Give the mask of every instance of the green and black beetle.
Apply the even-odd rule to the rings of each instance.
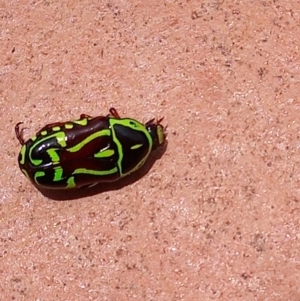
[[[97,183],[114,181],[126,176],[139,169],[146,161],[151,151],[164,144],[166,136],[164,128],[161,124],[162,118],[156,121],[152,119],[144,124],[129,118],[121,118],[115,108],[111,108],[107,116],[92,117],[84,114],[81,115],[79,120],[49,124],[45,126],[25,143],[20,128],[21,121],[15,125],[15,133],[22,147],[18,159],[20,169],[37,187],[50,189],[65,189],[96,185]]]

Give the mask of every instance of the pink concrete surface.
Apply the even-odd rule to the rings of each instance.
[[[1,165],[0,192],[0,300],[142,300],[151,301],[235,300],[300,301],[300,148],[300,39],[300,1],[217,1],[137,1],[96,1],[9,0],[0,2],[0,93]],[[150,170],[124,182],[105,186],[101,190],[75,196],[71,193],[64,193],[62,199],[41,194],[21,173],[16,162],[20,146],[14,134],[14,127],[17,122],[24,121],[26,139],[47,123],[75,119],[82,113],[93,115],[105,115],[112,105],[123,115],[146,121],[153,117],[165,117],[164,123],[168,125],[168,145],[165,153],[155,159]]]

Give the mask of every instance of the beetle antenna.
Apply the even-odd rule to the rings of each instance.
[[[20,125],[24,123],[22,122],[18,122],[15,127],[15,133],[17,138],[21,145],[24,145],[25,143],[23,136],[23,130],[25,129],[21,129],[20,131]]]
[[[121,119],[116,109],[112,107],[112,108],[109,109],[109,113],[114,117],[118,119]]]

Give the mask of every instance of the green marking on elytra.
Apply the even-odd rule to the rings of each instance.
[[[119,170],[120,176],[121,177],[128,175],[133,172],[140,168],[144,163],[148,157],[151,151],[153,143],[152,138],[150,134],[146,129],[144,125],[135,120],[131,119],[122,119],[110,118],[110,123],[112,134],[113,141],[114,141],[118,149],[119,158],[118,159],[117,165]],[[114,127],[114,125],[119,125],[133,129],[133,130],[142,132],[146,137],[148,141],[149,145],[148,151],[146,155],[144,157],[133,169],[126,173],[123,173],[122,169],[123,151],[122,146],[118,139],[117,139]]]
[[[97,131],[97,132],[90,135],[85,139],[81,141],[81,142],[74,146],[68,149],[67,150],[67,151],[72,152],[76,152],[80,150],[83,147],[94,139],[95,139],[102,136],[110,136],[110,130],[108,129],[104,129],[106,130]]]
[[[62,147],[66,147],[66,136],[64,132],[59,132],[53,135],[56,137],[58,144]]]
[[[92,170],[83,168],[79,168],[73,171],[75,172],[71,173],[74,175],[77,174],[85,174],[94,175],[103,176],[113,174],[117,172],[118,170],[116,166],[115,168],[108,170],[101,170],[103,171],[96,170]]]
[[[48,132],[47,131],[43,131],[40,133],[42,136],[46,136]]]
[[[105,149],[107,150],[103,150],[99,152],[94,155],[95,158],[107,158],[113,156],[115,153],[115,151],[111,149]]]
[[[57,126],[56,126],[51,129],[56,132],[57,132],[61,130],[61,127]]]
[[[73,121],[73,123],[83,126],[86,126],[88,122],[88,119],[86,118],[82,119],[81,119]]]
[[[40,139],[34,144],[32,146],[29,150],[29,157],[32,164],[36,166],[40,165],[43,161],[44,160],[40,160],[32,158],[32,151],[45,141],[54,137],[56,138],[57,142],[61,147],[65,147],[66,145],[66,135],[63,133],[65,132],[60,132],[44,137],[41,139]]]
[[[60,158],[58,154],[57,153],[57,149],[49,149],[46,151],[50,157],[53,164],[58,164],[60,160]]]
[[[53,181],[56,181],[54,182],[62,180],[63,170],[61,167],[58,167],[54,169],[54,176]]]
[[[34,175],[34,181],[38,184],[39,184],[37,180],[37,178],[45,176],[45,172],[41,171],[37,171]]]
[[[25,144],[21,147],[20,156],[21,154],[21,158],[19,162],[21,163],[19,164],[23,164],[21,165],[25,164],[25,157],[26,149],[26,145]]]
[[[143,146],[143,144],[138,144],[131,147],[132,150],[137,149]]]
[[[117,147],[119,156],[117,163],[118,168],[120,176],[122,176],[123,172],[122,174],[122,167],[123,153],[123,149],[121,144],[117,138],[116,137],[115,132],[113,128],[113,125],[111,128],[112,130],[112,134],[113,132],[112,136],[113,140],[115,143]]]
[[[37,139],[37,136],[35,135],[31,137],[31,140],[34,141]]]
[[[32,158],[31,155],[31,148],[29,154],[31,163],[36,166],[40,165],[43,161],[41,160],[37,160]]]
[[[72,188],[76,187],[76,182],[75,184],[74,176],[70,177],[67,181],[67,185],[66,188]]]
[[[70,123],[67,123],[64,125],[65,129],[71,129],[75,126],[74,125]]]

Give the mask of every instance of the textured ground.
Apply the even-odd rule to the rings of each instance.
[[[157,301],[232,300],[300,301],[300,221],[300,152],[299,147],[300,117],[300,53],[300,10],[299,1],[270,0],[238,1],[115,1],[103,0],[61,1],[10,0],[0,2],[0,140],[1,158],[0,199],[0,300],[153,300]],[[81,113],[96,115],[106,114],[110,106],[115,106],[121,114],[146,121],[153,117],[165,116],[165,122],[168,126],[168,146],[164,154],[156,160],[148,173],[142,172],[132,179],[85,194],[64,194],[60,196],[44,195],[33,187],[16,166],[20,146],[14,134],[14,125],[22,120],[27,128],[24,134],[27,138],[47,123],[78,118]]]

